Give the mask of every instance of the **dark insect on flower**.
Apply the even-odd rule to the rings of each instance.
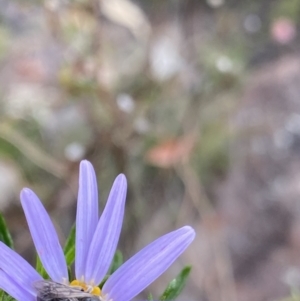
[[[101,301],[100,298],[85,291],[80,287],[71,286],[56,282],[48,280],[39,280],[41,281],[36,281],[33,285],[37,293],[37,301]]]

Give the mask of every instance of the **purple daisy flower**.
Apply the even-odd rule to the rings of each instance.
[[[109,195],[106,207],[98,221],[98,193],[95,173],[91,164],[87,161],[82,161],[80,165],[80,173],[77,212],[76,223],[76,233],[75,280],[69,282],[67,265],[54,227],[44,207],[34,192],[27,188],[23,189],[21,193],[21,201],[32,237],[38,254],[48,274],[53,281],[69,285],[79,286],[97,296],[100,300],[111,301],[130,301],[142,291],[157,278],[172,264],[194,239],[195,233],[191,227],[186,226],[162,236],[147,246],[127,261],[115,272],[109,277],[101,291],[98,286],[108,272],[112,260],[115,253],[120,234],[123,220],[127,186],[126,177],[121,174],[115,180]],[[35,269],[28,264],[22,257],[0,242],[0,288],[19,301],[36,301],[38,296],[32,284],[42,279]]]

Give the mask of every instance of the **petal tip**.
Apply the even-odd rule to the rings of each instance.
[[[93,168],[92,163],[87,160],[82,160],[80,163],[80,168]]]
[[[127,180],[125,175],[124,174],[120,174],[115,178],[114,185],[118,185],[116,186],[122,188],[123,191],[126,191],[127,189]]]
[[[193,241],[196,235],[196,233],[194,229],[195,228],[191,228],[193,227],[187,225],[187,226],[182,227],[182,231],[183,229],[185,233],[186,234],[190,237],[191,241]]]
[[[23,198],[27,198],[33,195],[34,193],[31,189],[27,188],[23,188],[20,193],[20,197],[21,199]]]
[[[127,182],[126,176],[122,173],[120,174],[116,177],[116,180],[124,182]]]

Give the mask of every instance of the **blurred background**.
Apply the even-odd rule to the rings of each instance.
[[[157,297],[186,263],[193,265],[192,273],[181,299],[207,301],[259,301],[288,300],[290,293],[300,288],[300,40],[299,32],[300,0],[256,0],[248,1],[226,0],[108,0],[0,0],[0,209],[4,214],[14,237],[16,249],[32,263],[36,261],[33,246],[19,201],[21,187],[29,187],[37,193],[51,215],[63,244],[75,219],[79,161],[84,158],[92,161],[98,177],[100,202],[103,209],[112,182],[119,172],[125,173],[129,182],[126,215],[119,247],[127,258],[160,235],[186,224],[192,225],[197,231],[196,240],[173,266],[140,297],[145,297],[149,291]]]

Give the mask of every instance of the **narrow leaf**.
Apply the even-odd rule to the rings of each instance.
[[[3,301],[4,300],[5,292],[2,290],[0,290],[0,300]]]
[[[5,292],[1,290],[0,291],[0,301],[16,301],[16,300]]]
[[[75,224],[71,229],[69,236],[67,240],[64,248],[64,252],[67,264],[68,267],[73,264],[73,263],[75,259],[75,232],[76,234]]]
[[[73,279],[72,274],[71,267],[68,267],[68,277],[69,279]]]
[[[3,301],[16,301],[14,298],[7,294],[5,294],[3,298]]]
[[[149,293],[147,299],[147,301],[153,301],[153,297],[151,293]]]
[[[117,250],[115,253],[112,263],[109,270],[109,275],[113,274],[122,264],[123,262],[123,256],[121,252],[122,251]]]
[[[7,245],[9,247],[13,249],[13,243],[12,238],[8,229],[4,218],[2,214],[0,212],[0,241],[1,241]]]
[[[178,275],[176,278],[171,281],[164,292],[159,299],[161,301],[169,300],[173,300],[177,298],[180,294],[185,286],[186,282],[191,270],[191,266],[186,266]]]
[[[40,259],[38,255],[36,255],[36,269],[39,274],[45,279],[49,279],[50,278],[43,266]]]
[[[101,290],[103,286],[109,277],[109,275],[106,275],[103,279],[99,285],[99,287]]]
[[[15,299],[6,293],[2,291],[1,290],[0,300],[3,301],[16,301]]]
[[[104,277],[99,286],[102,289],[103,286],[111,274],[112,274],[122,265],[123,261],[123,256],[121,252],[122,251],[117,250],[115,253],[114,257],[109,270],[108,274]]]

